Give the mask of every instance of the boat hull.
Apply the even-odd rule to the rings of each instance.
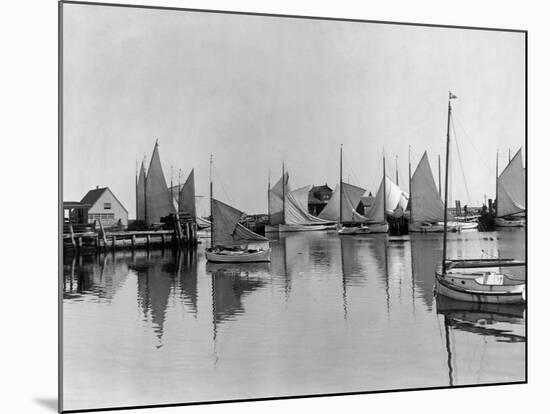
[[[322,225],[294,225],[280,224],[276,226],[269,226],[269,225],[265,227],[265,233],[277,233],[300,232],[318,231],[335,230],[336,228],[336,224]]]
[[[494,221],[495,226],[500,227],[524,227],[526,223],[525,224],[525,219],[521,218],[522,219],[513,219],[513,220],[497,217]]]
[[[441,295],[455,300],[471,302],[494,304],[520,304],[525,303],[525,283],[509,284],[483,284],[479,283],[479,273],[470,274],[448,273],[444,275],[440,272],[436,272],[436,284],[435,289],[437,295]]]
[[[366,227],[360,226],[362,227],[343,227],[342,229],[338,230],[338,234],[341,235],[359,235],[368,234],[370,233],[369,228],[370,227]]]
[[[271,262],[271,248],[263,250],[264,249],[251,252],[247,251],[237,250],[239,251],[225,251],[225,253],[215,252],[210,250],[206,250],[205,254],[208,262],[217,263],[243,263],[266,262]]]
[[[444,223],[410,223],[408,229],[409,232],[417,232],[426,233],[443,232],[444,230]],[[457,223],[447,223],[447,232],[455,232],[460,230],[460,225]]]
[[[374,223],[372,224],[368,224],[368,233],[387,233],[389,230],[389,224],[385,223],[381,224],[382,223]]]

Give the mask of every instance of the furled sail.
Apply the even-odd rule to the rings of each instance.
[[[402,215],[407,205],[408,199],[408,194],[404,192],[390,179],[386,175],[385,190],[385,194],[386,198],[385,202],[386,206],[386,215],[394,215],[398,216]],[[382,181],[379,187],[373,204],[366,214],[366,216],[370,222],[380,223],[385,221],[383,191],[384,193],[384,184]]]
[[[136,216],[137,220],[141,221],[145,221],[145,186],[146,178],[145,167],[142,161],[138,178],[136,192]]]
[[[212,204],[213,236],[215,245],[229,246],[243,244],[250,242],[254,242],[269,241],[267,239],[241,225],[239,221],[244,214],[243,212],[214,198]]]
[[[148,224],[160,223],[160,218],[176,212],[174,207],[172,198],[168,190],[161,164],[158,148],[158,142],[155,146],[147,174],[146,185],[146,220]]]
[[[525,169],[523,168],[522,153],[521,148],[515,155],[497,179],[497,217],[501,217],[526,211],[525,210]]]
[[[444,220],[444,204],[440,197],[432,172],[428,159],[427,152],[424,152],[423,156],[414,173],[411,180],[412,204],[412,222],[438,222]]]
[[[179,195],[178,207],[179,213],[183,213],[189,215],[194,221],[196,218],[196,205],[195,194],[194,173],[194,169],[192,169],[186,181],[183,186],[180,190]]]
[[[341,204],[342,210],[342,222],[366,222],[367,218],[359,214],[355,210],[359,203],[362,195],[365,193],[365,189],[360,187],[345,183],[342,183],[342,197],[343,199]],[[320,218],[327,220],[338,221],[340,218],[340,184],[337,184],[333,193],[329,201],[319,215]]]

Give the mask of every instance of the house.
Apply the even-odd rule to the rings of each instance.
[[[322,211],[330,199],[332,195],[333,190],[326,184],[321,186],[313,186],[309,193],[308,198],[308,212],[313,215],[318,216],[321,211]]]
[[[96,189],[90,190],[83,198],[80,203],[88,206],[87,215],[88,223],[93,223],[100,219],[103,226],[108,227],[116,225],[120,222],[123,228],[128,226],[128,212],[108,187],[104,187],[102,188],[96,187]]]
[[[372,192],[369,192],[368,196],[364,196],[360,198],[360,200],[359,205],[358,205],[356,210],[359,214],[363,215],[367,215],[366,214],[372,206],[374,204],[375,198],[372,194]]]

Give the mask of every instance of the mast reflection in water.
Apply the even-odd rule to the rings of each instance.
[[[525,322],[522,308],[485,307],[454,302],[433,296],[434,270],[441,257],[441,236],[436,234],[412,234],[407,241],[393,242],[385,235],[339,236],[331,232],[292,233],[271,242],[273,262],[265,264],[206,265],[203,248],[175,252],[168,250],[106,253],[98,256],[67,258],[64,264],[64,379],[65,409],[220,400],[506,382],[525,380]],[[522,228],[503,232],[450,234],[448,247],[452,257],[479,257],[483,254],[525,257]],[[520,270],[515,277],[526,277]]]

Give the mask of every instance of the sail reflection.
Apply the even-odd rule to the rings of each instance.
[[[215,328],[220,323],[236,319],[238,315],[244,313],[244,308],[243,301],[246,296],[267,284],[263,278],[269,277],[269,263],[224,264],[206,263],[206,271],[212,275],[212,304],[213,320]]]

